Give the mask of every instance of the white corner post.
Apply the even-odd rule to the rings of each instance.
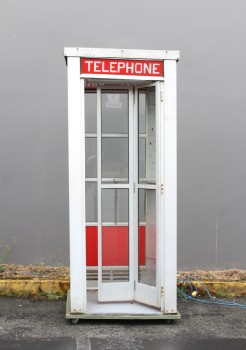
[[[86,309],[86,266],[85,227],[85,172],[84,161],[85,157],[84,122],[84,80],[80,78],[80,57],[67,57],[68,73],[68,141],[69,163],[69,220],[70,242],[70,286],[71,308],[71,313],[83,313]]]
[[[164,110],[164,219],[164,263],[164,293],[163,304],[164,312],[168,314],[177,313],[177,114],[176,67],[177,63],[176,60],[164,60],[164,72],[165,76],[164,85],[164,93],[165,97]]]

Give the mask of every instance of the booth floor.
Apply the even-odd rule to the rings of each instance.
[[[162,314],[158,309],[149,306],[134,302],[112,302],[102,303],[98,302],[98,292],[95,290],[91,291],[87,291],[87,309],[85,314],[71,314],[70,297],[70,290],[68,293],[67,299],[66,318],[71,319],[78,319],[87,318],[92,319],[96,318],[117,319],[174,319],[180,319],[180,313],[174,314]]]

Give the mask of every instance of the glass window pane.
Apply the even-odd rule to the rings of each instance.
[[[85,95],[85,132],[88,133],[96,133],[97,131],[97,96],[96,92],[86,92]]]
[[[148,87],[150,88],[139,89],[139,103],[140,103],[138,111],[139,135],[139,182],[149,184],[156,184],[156,112],[155,91],[155,87]],[[145,150],[143,145],[144,133],[144,129],[146,134],[145,143]],[[144,170],[145,168],[145,176],[143,176]]]
[[[128,189],[102,189],[102,223],[112,223],[116,224],[121,223],[127,223],[128,221]]]
[[[142,189],[140,189],[138,193],[139,193],[139,206],[138,210],[139,218],[139,225],[144,225],[145,227],[146,221],[146,191]]]
[[[129,224],[128,219],[129,215],[128,196],[128,189],[102,189],[102,282],[112,282],[129,281]]]
[[[154,190],[139,189],[139,230],[138,234],[139,250],[138,248],[139,254],[138,260],[139,262],[139,267],[138,282],[145,284],[152,286],[156,286],[156,236],[157,238],[156,229],[156,191]]]
[[[102,159],[101,163],[102,171],[102,183],[108,182],[105,178],[114,179],[109,181],[115,183],[121,182],[122,183],[128,183],[128,138],[108,138],[104,137],[102,140]]]
[[[144,138],[139,138],[139,182],[142,183],[146,181],[146,139]]]
[[[142,133],[144,134],[146,131],[146,91],[142,90],[139,90],[138,99],[139,100],[138,103],[139,122],[139,131],[140,135]]]
[[[128,116],[129,112],[128,99],[128,91],[113,91],[103,90],[102,93],[102,133],[128,133]]]
[[[97,138],[93,138],[95,137],[91,138],[86,138],[85,141],[85,174],[86,178],[96,178],[97,176]]]
[[[85,192],[86,200],[85,198],[86,206],[86,222],[97,222],[97,183],[95,182],[86,182],[85,185]]]

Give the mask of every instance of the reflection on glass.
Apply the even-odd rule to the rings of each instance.
[[[129,220],[128,189],[102,189],[102,282],[114,282],[129,281]]]
[[[138,195],[139,205],[139,229],[138,236],[139,245],[138,259],[139,265],[138,282],[145,284],[152,286],[156,286],[156,224],[156,191],[147,189],[139,189]]]
[[[144,182],[146,178],[146,138],[139,138],[139,179],[141,179],[141,182]]]
[[[145,134],[146,132],[146,91],[144,90],[139,90],[138,99],[139,97],[139,102],[138,106],[139,110],[138,109],[139,117],[139,133],[141,134]]]
[[[103,223],[107,223],[109,222],[115,224],[113,225],[118,225],[118,223],[128,223],[128,189],[102,189],[102,221]]]
[[[102,152],[102,159],[101,163],[102,171],[102,183],[108,182],[117,183],[121,182],[122,183],[128,183],[128,138],[112,138],[102,137],[102,147],[101,145]],[[106,178],[110,179],[107,182]]]
[[[97,96],[96,92],[89,91],[91,92],[85,92],[85,132],[88,133],[96,133],[97,131]]]
[[[123,91],[111,90],[113,91],[106,90],[102,90],[102,102],[101,100],[102,106],[102,133],[115,133],[128,134],[128,116],[129,112],[128,99],[128,91]]]
[[[85,193],[86,199],[85,197],[86,209],[86,222],[97,222],[97,183],[95,182],[86,182],[85,185]]]
[[[156,184],[156,112],[155,91],[155,87],[148,87],[150,88],[139,89],[138,94],[139,106],[138,110],[139,138],[139,183],[152,184]],[[144,152],[143,145],[143,139],[145,139],[145,150]],[[145,171],[142,170],[145,169]]]
[[[85,174],[86,178],[96,178],[97,176],[97,138],[93,138],[95,137],[91,138],[86,138],[85,141]]]

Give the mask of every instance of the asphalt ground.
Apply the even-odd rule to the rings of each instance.
[[[143,350],[179,350],[190,349],[203,350],[207,349],[212,350],[226,349],[246,350],[246,311],[237,307],[230,307],[215,305],[202,304],[190,301],[179,301],[178,309],[181,314],[181,319],[170,324],[160,321],[88,321],[84,320],[73,326],[65,317],[65,311],[66,301],[47,302],[43,301],[32,301],[24,299],[6,298],[0,297],[0,349],[9,350],[21,349],[32,350],[42,349],[57,350],[65,349],[70,350],[126,350],[130,349]],[[234,300],[242,304],[246,304],[246,298],[238,298]]]

